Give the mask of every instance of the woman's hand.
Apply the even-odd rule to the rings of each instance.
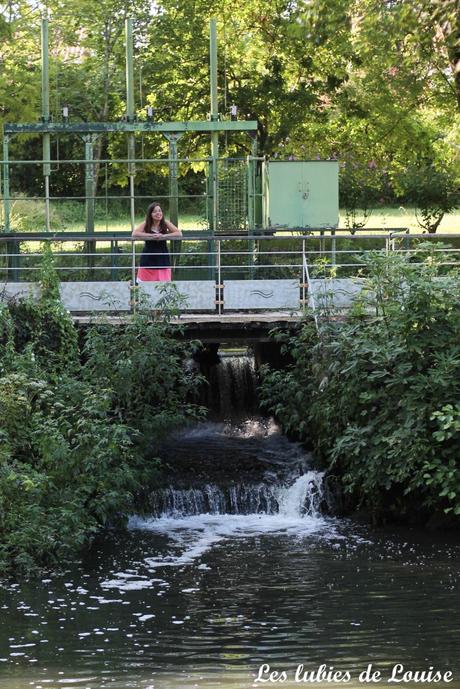
[[[178,238],[182,237],[182,233],[174,224],[169,221],[165,221],[166,225],[168,229],[168,238],[172,239],[173,238]]]

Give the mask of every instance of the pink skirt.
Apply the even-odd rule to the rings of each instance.
[[[171,268],[159,268],[161,269],[139,267],[137,275],[137,282],[164,281],[171,281]]]

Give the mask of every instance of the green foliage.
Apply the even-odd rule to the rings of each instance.
[[[186,371],[185,363],[195,345],[187,343],[177,337],[180,333],[180,328],[171,325],[170,318],[175,310],[177,297],[173,286],[165,285],[160,311],[155,312],[161,319],[152,319],[152,311],[145,307],[137,312],[126,326],[118,329],[103,322],[95,323],[87,333],[84,350],[85,362],[82,372],[86,380],[101,387],[110,386],[113,392],[113,410],[116,417],[121,418],[140,431],[140,438],[150,443],[152,438],[159,438],[173,426],[183,424],[195,415],[201,415],[202,411],[194,405],[185,402],[197,381],[196,375]]]
[[[0,571],[33,572],[40,566],[57,565],[72,557],[104,526],[123,519],[134,507],[137,496],[154,484],[160,467],[154,452],[160,436],[202,414],[202,410],[189,401],[197,379],[184,367],[191,350],[169,321],[177,302],[174,293],[165,293],[160,308],[142,311],[125,327],[95,321],[80,345],[77,330],[58,298],[59,287],[49,251],[45,249],[41,280],[41,296],[38,301],[24,300],[0,308],[0,544]]]
[[[313,438],[317,451],[331,472],[339,476],[345,491],[350,494],[355,504],[362,504],[376,516],[390,512],[396,517],[422,513],[427,518],[438,513],[460,514],[460,465],[458,456],[460,387],[460,276],[456,270],[444,275],[433,254],[425,253],[424,263],[416,265],[403,255],[387,256],[378,252],[368,259],[367,302],[368,315],[322,323],[319,336],[310,323],[305,324],[299,334],[286,345],[294,361],[288,372],[265,370],[262,395],[265,405],[278,416],[283,426],[302,439]],[[369,303],[374,306],[376,316],[369,316]]]
[[[50,245],[45,243],[43,248],[42,261],[39,274],[39,281],[40,294],[38,300],[30,299],[12,301],[4,312],[4,318],[3,329],[8,328],[9,338],[13,337],[15,350],[22,353],[27,349],[39,366],[47,370],[50,374],[58,374],[65,370],[69,370],[77,365],[78,355],[78,334],[73,324],[71,317],[62,304],[59,297],[59,280],[55,269]]]
[[[209,111],[208,29],[210,16],[217,18],[219,37],[219,109],[227,117],[230,103],[237,104],[241,118],[259,119],[260,153],[278,157],[360,159],[365,164],[374,160],[390,177],[403,167],[434,158],[441,139],[446,143],[439,162],[458,157],[459,134],[454,121],[460,105],[458,0],[403,0],[396,2],[313,0],[307,3],[265,0],[251,2],[219,0],[212,5],[203,1],[164,0],[153,7],[147,0],[136,0],[128,5],[120,0],[106,0],[96,5],[90,0],[75,0],[71,13],[63,0],[50,0],[50,51],[51,115],[58,122],[62,104],[68,104],[73,122],[117,120],[125,115],[123,29],[126,16],[133,16],[135,36],[136,116],[142,120],[147,105],[153,106],[157,120],[205,119]],[[0,115],[3,121],[36,121],[40,116],[39,47],[36,40],[41,11],[25,2],[16,2],[0,26],[2,40],[0,87]],[[61,194],[84,195],[84,167],[60,165],[53,173],[53,189]],[[27,166],[20,170],[12,166],[12,189],[42,196],[42,166]],[[137,183],[167,196],[167,167],[138,166]],[[98,136],[94,158],[123,157],[126,151],[125,135]],[[11,141],[11,153],[18,159],[41,157],[40,137],[20,137]],[[167,154],[167,141],[161,137],[137,137],[136,151],[154,159]],[[186,135],[179,142],[179,156],[208,156],[207,137]],[[226,153],[241,156],[250,153],[251,142],[245,134],[225,137]],[[81,158],[81,145],[77,137],[60,137],[59,150],[61,158]],[[107,188],[126,188],[126,170],[123,164],[112,164],[108,170]],[[100,189],[105,182],[104,169],[95,163]],[[179,173],[185,182],[191,166],[180,164]],[[202,176],[205,161],[193,166]],[[188,193],[198,193],[191,182],[187,180]],[[380,176],[382,197],[388,188]]]
[[[400,185],[404,191],[406,198],[413,203],[418,211],[417,220],[421,227],[431,233],[435,233],[445,214],[453,211],[460,204],[460,193],[459,180],[452,171],[447,168],[439,169],[432,164],[418,164],[405,169],[402,174]]]
[[[14,322],[9,309],[3,302],[0,305],[0,373],[10,369],[13,365],[16,353],[14,331]]]
[[[6,374],[1,380],[2,396],[0,403],[2,446],[0,462],[0,569],[12,566],[18,571],[31,571],[38,565],[56,563],[73,556],[108,520],[120,515],[132,505],[132,492],[136,485],[136,458],[132,446],[132,432],[124,423],[115,423],[110,412],[111,392],[97,389],[64,374],[53,384],[36,374],[32,378],[30,372]]]
[[[40,79],[39,66],[40,46],[36,39],[36,29],[40,15],[38,9],[32,7],[25,1],[20,0],[16,3],[8,3],[10,12],[6,11],[6,6],[2,10],[0,22],[1,58],[2,68],[0,72],[0,118],[1,122],[21,120],[34,121],[40,106]],[[28,22],[20,20],[22,16],[28,16]]]

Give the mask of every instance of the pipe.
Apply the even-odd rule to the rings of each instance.
[[[42,121],[47,124],[50,120],[49,91],[49,57],[48,53],[49,49],[48,26],[48,19],[44,16],[41,23],[41,54],[42,76]],[[45,227],[46,231],[50,231],[50,190],[49,179],[51,172],[51,167],[49,163],[43,163],[43,172],[45,179]],[[43,133],[43,161],[49,161],[51,157],[50,146],[50,133]]]
[[[217,29],[216,18],[210,20],[210,95],[211,107],[210,116],[212,122],[218,120],[217,71]],[[211,156],[212,160],[211,169],[212,217],[212,230],[215,234],[218,228],[218,165],[219,149],[218,132],[211,132]]]

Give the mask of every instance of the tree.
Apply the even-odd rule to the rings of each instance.
[[[35,120],[39,110],[40,86],[40,48],[37,44],[34,29],[37,21],[38,13],[26,2],[9,2],[0,16],[0,123],[30,120]]]
[[[459,108],[459,0],[314,0],[308,3],[293,3],[288,0],[218,1],[211,6],[203,0],[166,0],[153,6],[146,0],[100,0],[76,0],[70,12],[67,0],[50,0],[52,53],[51,68],[53,116],[58,117],[61,104],[69,104],[72,119],[95,120],[121,119],[125,112],[123,20],[132,15],[135,27],[136,114],[143,118],[146,105],[154,107],[156,119],[172,120],[205,119],[209,112],[209,19],[217,17],[219,37],[219,109],[225,116],[231,103],[237,104],[240,118],[258,119],[260,153],[282,157],[359,159],[365,167],[372,160],[391,179],[402,167],[422,159],[440,160],[437,142],[441,136],[451,147],[448,158],[460,143],[460,135],[453,123]],[[37,46],[21,40],[16,27],[15,42],[7,41],[7,70],[18,85],[26,84],[27,61],[33,56],[33,92],[24,107],[18,106],[26,88],[11,98],[3,85],[10,120],[35,120],[39,115],[39,79]],[[180,156],[203,157],[209,155],[208,137],[187,133],[179,142]],[[126,136],[112,135],[109,140],[99,136],[95,154],[123,157],[126,153]],[[37,32],[39,17],[28,5],[17,3],[13,15],[15,27],[28,25],[30,35]],[[244,134],[219,138],[228,155],[245,155],[251,151],[250,138]],[[167,141],[159,134],[142,138],[142,152],[155,159],[167,154]],[[82,158],[81,141],[60,142],[61,150],[68,156]],[[126,177],[124,166],[113,166],[109,184],[124,185]],[[147,182],[153,171],[139,169],[137,180]],[[66,181],[60,172],[53,177],[65,188]],[[182,165],[179,173],[186,175],[189,169]]]

